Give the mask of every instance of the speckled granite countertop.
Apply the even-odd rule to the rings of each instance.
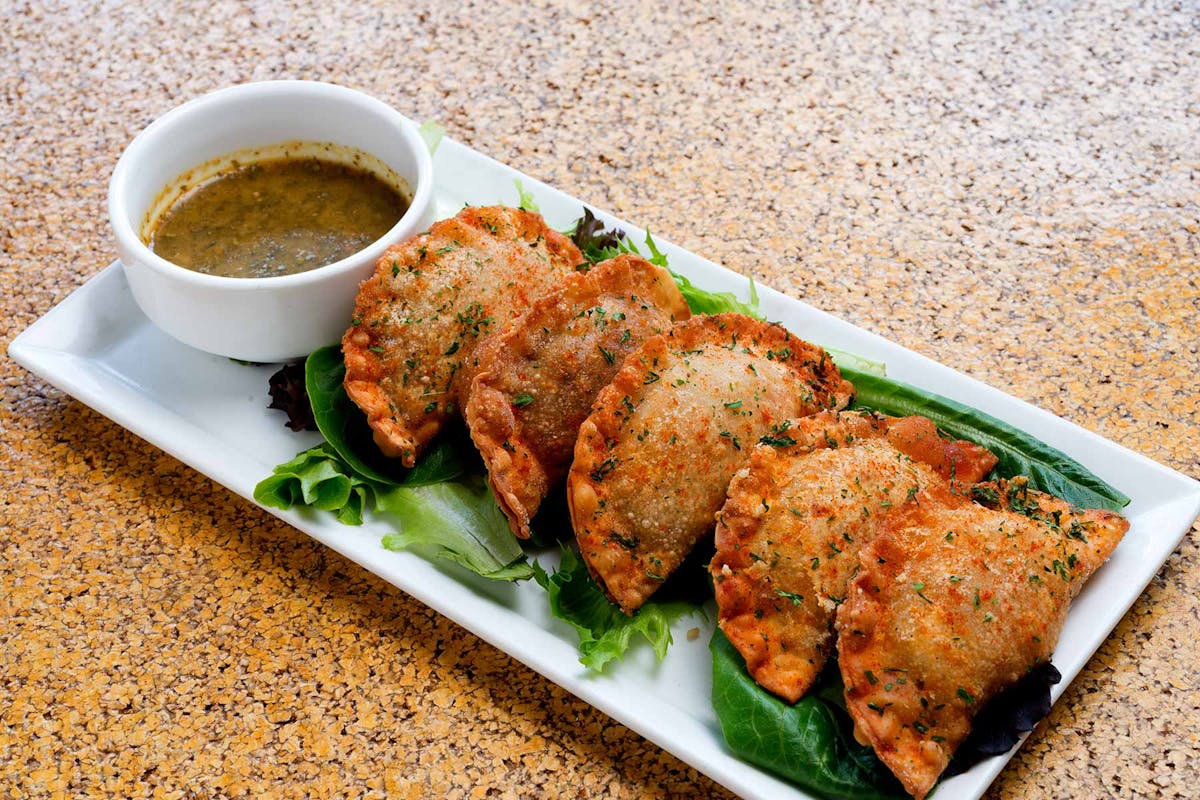
[[[1200,270],[1200,29],[1188,4],[900,4],[895,11],[837,2],[803,8],[702,3],[537,3],[293,4],[215,2],[185,6],[3,4],[0,262],[3,344],[113,259],[104,206],[107,178],[122,148],[139,129],[180,101],[240,81],[285,77],[329,80],[369,91],[415,118],[440,120],[456,138],[686,247],[1027,400],[1189,475],[1199,478]],[[727,793],[685,765],[418,603],[3,359],[0,437],[4,471],[0,526],[0,797],[341,797],[721,797]],[[989,792],[992,797],[1196,796],[1200,754],[1200,559],[1195,528]]]

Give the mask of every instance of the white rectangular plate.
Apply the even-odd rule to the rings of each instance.
[[[266,409],[267,378],[274,368],[245,366],[194,350],[166,336],[146,319],[131,298],[121,264],[115,263],[91,279],[14,340],[8,353],[27,369],[247,499],[273,467],[320,440],[315,434],[298,435],[285,430],[279,413]],[[578,663],[574,631],[549,616],[545,592],[535,585],[488,582],[450,566],[380,547],[384,526],[372,522],[356,529],[340,525],[328,514],[267,510],[420,600],[736,792],[748,798],[805,798],[809,795],[735,758],[726,748],[710,703],[711,663],[707,647],[713,619],[685,618],[674,628],[675,643],[661,665],[644,646],[600,677]],[[1052,691],[1056,700],[1177,546],[1200,511],[1200,484],[1063,420],[773,290],[760,288],[762,312],[805,339],[884,362],[890,376],[979,408],[1065,451],[1134,499],[1127,509],[1131,529],[1113,556],[1075,600],[1053,660],[1065,678]],[[444,217],[469,204],[517,203],[516,178],[532,191],[550,225],[564,229],[581,215],[581,202],[455,142],[443,140],[435,160],[439,209]],[[658,243],[673,267],[704,288],[747,295],[747,279],[668,243]],[[1007,762],[1008,756],[992,759],[946,782],[945,796],[978,798]],[[639,242],[645,231],[599,212],[606,224],[618,224]],[[687,630],[699,626],[701,637],[688,641]]]

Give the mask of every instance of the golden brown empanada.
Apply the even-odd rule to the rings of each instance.
[[[352,324],[341,342],[346,366],[345,387],[348,395],[365,413],[379,448],[411,468],[424,448],[458,408],[473,375],[473,352],[480,337],[502,328],[584,260],[570,239],[548,227],[540,215],[508,207],[467,208],[452,218],[435,223],[428,232],[389,248],[378,261],[375,274],[360,285]]]
[[[988,508],[942,484],[931,484],[889,511],[875,540],[859,552],[860,569],[836,618],[839,661],[857,739],[872,746],[880,758],[918,800],[928,793],[971,728],[972,719],[981,706],[1032,668],[1048,660],[1059,638],[1071,597],[1111,553],[1129,526],[1123,516],[1107,511],[1070,511],[1063,502],[1028,490],[1020,479],[984,488],[983,494],[998,507]]]
[[[579,429],[601,389],[611,381],[627,355],[650,336],[666,331],[674,322],[689,319],[690,311],[669,272],[635,255],[622,255],[565,278],[551,294],[539,300],[504,332],[487,337],[476,350],[477,374],[468,393],[465,415],[472,437],[484,459],[496,498],[517,537],[528,538],[532,517],[551,488],[567,475]]]
[[[584,560],[601,587],[627,614],[636,610],[714,527],[714,515],[722,503],[730,479],[762,436],[784,436],[786,420],[848,404],[854,391],[824,351],[793,336],[781,327],[735,314],[696,317],[673,327],[668,334],[652,337],[628,357],[611,384],[600,393],[591,416],[582,424],[567,485],[571,516]]]
[[[791,421],[785,436],[754,447],[750,460],[732,479],[726,501],[717,516],[716,552],[711,564],[721,629],[745,659],[748,672],[760,685],[792,703],[802,697],[820,672],[834,644],[833,614],[846,595],[846,585],[858,567],[858,549],[874,539],[883,512],[928,484],[943,482],[952,473],[977,481],[997,463],[994,455],[978,445],[939,438],[932,422],[924,417],[892,418],[866,412],[829,412]]]

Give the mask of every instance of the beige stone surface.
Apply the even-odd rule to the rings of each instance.
[[[250,79],[311,77],[364,89],[418,119],[437,119],[465,143],[708,257],[1036,404],[1175,469],[1200,478],[1200,349],[1200,29],[1195,4],[1166,2],[817,4],[508,2],[284,3],[32,4],[0,0],[0,343],[4,344],[113,259],[104,206],[107,179],[123,146],[158,114],[203,92]],[[728,794],[697,772],[426,608],[0,357],[0,487],[0,797],[722,797]],[[1200,558],[1195,527],[989,792],[989,798],[1196,796],[1200,773]]]

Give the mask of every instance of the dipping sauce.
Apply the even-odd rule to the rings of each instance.
[[[349,164],[307,156],[288,156],[232,165],[218,174],[183,193],[154,223],[146,242],[153,251],[170,262],[201,273],[242,278],[272,277],[303,272],[334,263],[368,246],[392,228],[408,208],[408,199],[395,187],[368,170]]]

